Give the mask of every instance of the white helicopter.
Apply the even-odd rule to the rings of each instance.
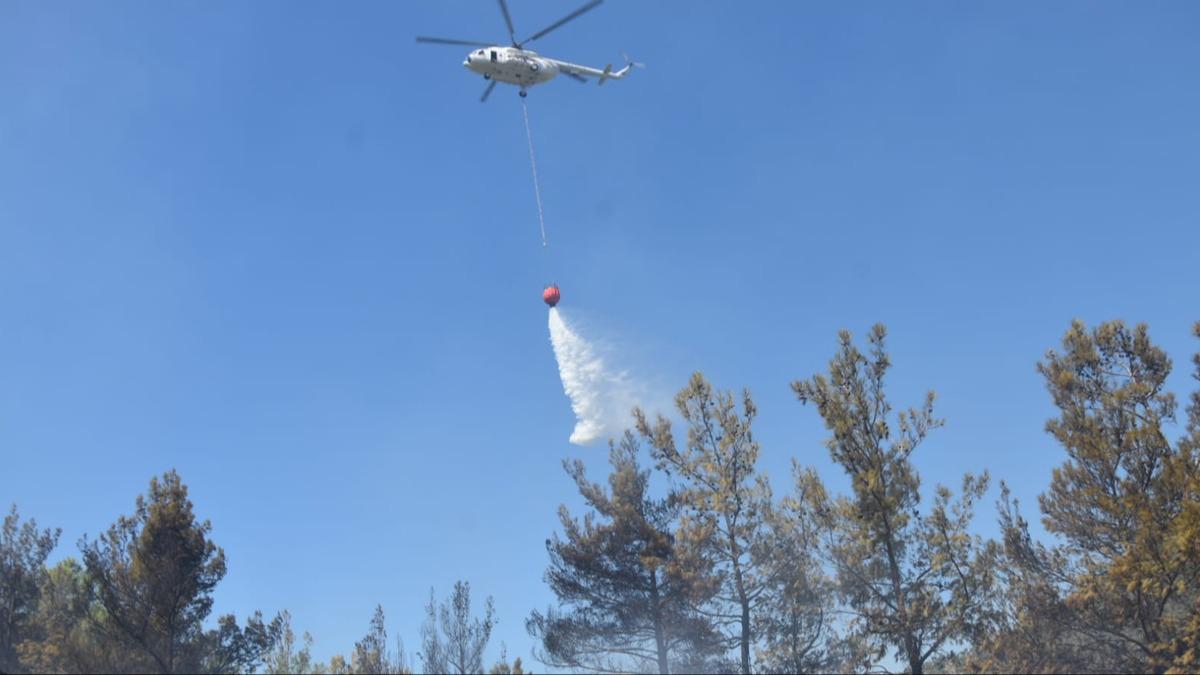
[[[641,64],[630,61],[626,55],[626,66],[615,72],[610,63],[602,70],[541,56],[522,46],[541,37],[599,5],[604,0],[593,0],[546,28],[519,42],[515,38],[515,31],[505,0],[498,0],[510,35],[511,46],[503,46],[482,42],[418,36],[416,42],[474,46],[480,48],[468,54],[462,65],[490,81],[479,101],[486,101],[498,81],[518,85],[521,98],[527,95],[527,88],[549,81],[561,73],[585,83],[587,77],[597,77],[601,86],[607,79],[620,79],[627,75],[633,66],[645,67]]]

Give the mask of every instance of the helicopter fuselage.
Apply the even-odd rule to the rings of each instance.
[[[511,47],[486,42],[423,36],[416,36],[417,43],[468,45],[474,47],[462,63],[465,67],[490,81],[479,101],[485,102],[498,82],[519,86],[522,99],[527,95],[527,88],[549,81],[562,73],[582,83],[595,77],[599,85],[610,79],[620,79],[628,74],[633,66],[644,67],[625,58],[626,66],[614,72],[610,63],[601,69],[540,56],[535,52],[522,48],[527,43],[536,40],[598,6],[604,0],[590,0],[563,18],[522,41],[518,41],[506,0],[498,0],[511,42]]]
[[[470,70],[481,75],[488,79],[516,85],[523,89],[549,81],[559,74],[557,61],[538,56],[535,52],[514,47],[491,46],[471,51],[462,64]]]

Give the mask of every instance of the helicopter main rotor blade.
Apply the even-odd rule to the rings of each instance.
[[[506,0],[498,0],[503,15],[510,35],[510,39],[513,45],[516,45],[515,31],[507,5]]]
[[[426,43],[473,46],[487,47],[492,46],[492,43],[440,38],[432,37],[418,36],[415,40],[419,43]]]
[[[593,0],[548,27],[519,43],[519,47],[527,43],[537,39],[556,29],[601,4],[604,0]]]
[[[586,78],[576,73],[565,71],[559,71],[563,74],[568,76],[582,83],[587,83],[588,81]]]
[[[490,95],[492,91],[495,87],[498,81],[492,80],[485,90],[480,99],[481,103],[485,102]]]

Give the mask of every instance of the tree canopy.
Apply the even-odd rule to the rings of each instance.
[[[499,623],[491,596],[473,607],[471,583],[460,579],[443,600],[430,590],[416,656],[424,673],[527,674],[529,657],[551,669],[578,672],[732,673],[909,672],[1200,673],[1200,349],[1191,357],[1193,388],[1182,405],[1168,386],[1173,360],[1151,338],[1148,327],[1112,321],[1090,326],[1077,321],[1036,364],[1055,412],[1043,428],[1061,458],[1036,502],[1042,530],[1035,531],[1006,482],[999,482],[997,538],[981,537],[974,517],[991,484],[987,470],[965,474],[955,488],[921,484],[922,448],[942,425],[932,390],[914,406],[896,411],[886,388],[892,362],[883,325],[874,326],[862,348],[843,330],[827,369],[790,385],[803,410],[814,410],[828,433],[824,449],[848,482],[842,495],[793,449],[791,487],[777,497],[759,460],[764,448],[752,429],[759,411],[749,391],[722,391],[697,371],[675,397],[675,418],[632,410],[631,429],[609,443],[607,475],[594,481],[584,458],[562,461],[583,508],[558,507],[556,531],[547,533],[545,580],[555,602],[530,612],[523,625],[535,647],[510,661],[506,645],[493,646]],[[293,626],[292,614],[213,615],[215,597],[229,564],[209,522],[198,516],[182,478],[173,470],[152,478],[145,493],[97,537],[81,537],[77,556],[53,557],[61,534],[10,508],[0,528],[0,673],[413,673],[401,636],[389,632],[382,604],[364,607],[366,633],[345,650],[318,661],[314,636]]]

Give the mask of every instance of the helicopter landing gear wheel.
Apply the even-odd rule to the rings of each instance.
[[[523,98],[524,98],[527,96],[527,92],[525,90],[521,90],[519,93],[519,96]]]
[[[491,75],[486,73],[483,76],[485,80],[489,80],[491,79]]]

